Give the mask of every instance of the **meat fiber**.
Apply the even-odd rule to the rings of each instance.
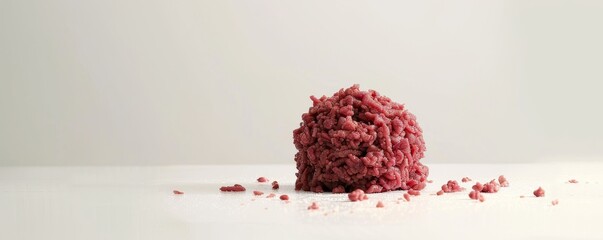
[[[427,167],[420,163],[426,149],[422,135],[422,130],[416,121],[416,117],[405,109],[404,105],[395,102],[373,90],[361,91],[357,84],[349,88],[340,90],[331,97],[310,97],[313,103],[308,112],[303,114],[301,126],[293,131],[294,144],[298,151],[295,156],[297,168],[295,189],[316,192],[330,191],[341,192],[350,192],[357,189],[363,190],[367,193],[385,192],[394,190],[423,189],[429,172]]]

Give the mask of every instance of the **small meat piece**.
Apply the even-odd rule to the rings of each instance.
[[[413,196],[418,196],[420,195],[420,191],[412,189],[410,189],[406,192],[409,192],[407,193]]]
[[[313,203],[309,206],[308,207],[307,209],[310,210],[318,210],[319,208],[318,204],[315,202],[311,202]]]
[[[180,195],[184,194],[184,192],[177,190],[173,190],[173,194]]]
[[[468,182],[469,182],[473,180],[468,177],[463,177],[462,180],[462,182],[465,182],[463,183]]]
[[[258,182],[263,183],[268,181],[268,179],[264,177],[259,177],[257,180]]]
[[[447,183],[447,184],[442,185],[441,190],[442,188],[442,191],[446,192],[446,193],[463,191],[465,189],[458,185],[458,182],[454,180],[449,180]]]
[[[439,191],[435,194],[439,196],[444,194],[444,191],[442,190]]]
[[[551,202],[553,206],[557,205],[559,202],[556,198],[555,200],[554,200]]]
[[[483,187],[482,192],[489,193],[495,193],[499,191],[500,186],[494,179],[489,182],[483,185]]]
[[[410,195],[408,193],[404,193],[403,196],[406,201],[410,201]]]
[[[507,180],[504,176],[505,175],[500,175],[498,179],[499,183],[501,187],[507,187],[509,186],[509,182]]]
[[[368,198],[368,197],[364,192],[364,191],[360,189],[357,189],[348,194],[348,196],[349,200],[353,202],[367,200]]]
[[[276,196],[274,193],[270,193],[269,196],[268,194],[266,198],[272,198]]]
[[[279,189],[279,185],[277,181],[273,181],[272,184],[272,189]]]
[[[286,201],[284,200],[289,200],[289,196],[287,195],[282,195],[278,198],[280,198],[280,200]]]
[[[253,191],[253,193],[256,197],[257,196],[263,195],[263,192],[259,191]]]
[[[476,182],[472,187],[472,189],[476,191],[480,191],[480,193],[483,189],[483,185],[479,182]]]
[[[220,188],[220,191],[235,192],[239,192],[247,190],[240,184],[236,184],[232,186],[224,186]]]
[[[579,182],[575,179],[571,179],[567,182],[572,183],[577,183]]]
[[[378,201],[378,203],[376,205],[377,208],[384,208],[384,205],[382,201]]]
[[[544,197],[545,193],[544,189],[543,189],[540,187],[534,191],[533,194],[537,197]]]
[[[469,198],[474,200],[478,200],[480,195],[482,194],[479,191],[475,190],[471,191],[469,194]]]
[[[485,196],[484,198],[483,194],[481,194],[478,196],[478,200],[481,202],[484,202],[485,200]]]
[[[427,183],[433,183],[433,180],[427,180]]]

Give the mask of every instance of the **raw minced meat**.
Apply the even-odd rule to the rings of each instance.
[[[413,114],[406,110],[404,105],[395,102],[373,90],[361,91],[357,84],[349,88],[340,90],[331,97],[310,97],[313,103],[308,112],[302,115],[303,122],[293,133],[294,144],[298,151],[295,156],[298,171],[294,189],[317,192],[329,191],[336,192],[350,192],[357,189],[363,189],[367,194],[394,190],[423,189],[429,172],[427,167],[420,163],[426,149],[422,135],[422,130]]]
[[[226,186],[220,187],[220,191],[235,192],[239,192],[247,190],[241,185],[239,184],[235,184],[232,186]]]
[[[357,201],[361,201],[369,199],[368,198],[363,190],[359,189],[356,189],[348,194],[348,196],[349,200],[353,202]]]

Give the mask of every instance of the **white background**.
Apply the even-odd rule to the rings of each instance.
[[[603,1],[597,1],[258,1],[217,1],[179,0],[173,1],[95,0],[0,0],[0,165],[105,165],[275,163],[293,163],[292,132],[311,103],[309,95],[330,95],[340,88],[359,83],[363,89],[375,89],[396,101],[404,103],[423,127],[428,150],[424,162],[510,162],[572,160],[600,161],[603,154],[603,113],[601,109],[603,82]]]

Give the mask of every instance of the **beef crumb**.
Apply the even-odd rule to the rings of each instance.
[[[247,190],[241,185],[239,184],[235,184],[232,186],[224,186],[220,188],[220,191],[235,192],[239,192]]]

